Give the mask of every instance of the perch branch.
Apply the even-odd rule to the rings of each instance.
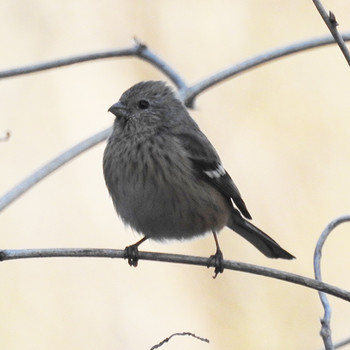
[[[227,260],[224,260],[223,265],[225,269],[238,271],[265,276],[315,289],[340,298],[350,302],[350,292],[329,284],[306,277],[295,274],[274,269],[251,264]],[[34,249],[12,250],[0,250],[0,261],[30,258],[68,257],[84,257],[107,258],[125,258],[125,250],[105,249],[73,248],[55,249]],[[208,266],[208,258],[202,257],[173,254],[158,253],[152,252],[139,252],[138,256],[140,260],[146,260],[185,264],[189,265]],[[211,267],[215,267],[213,264]]]

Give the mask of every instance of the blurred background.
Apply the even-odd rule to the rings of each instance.
[[[34,259],[3,262],[0,266],[0,346],[5,349],[27,350],[62,349],[148,349],[173,333],[187,331],[210,339],[209,345],[189,337],[178,337],[163,345],[163,349],[317,349],[323,346],[319,331],[323,310],[315,291],[284,282],[228,270],[213,281],[213,271],[206,268],[140,261],[138,268],[131,268],[122,260],[80,258],[76,259]],[[248,243],[226,228],[219,237],[225,258],[267,266],[313,277],[312,261],[315,244],[326,223],[350,210],[349,112],[349,67],[336,45],[287,57],[243,74],[214,87],[199,96],[192,115],[215,146],[225,166],[238,186],[256,224],[298,258],[294,261],[268,260]],[[129,47],[135,35],[177,70],[188,83],[192,84],[235,63],[273,48],[329,33],[311,1],[244,0],[224,1],[138,1],[104,0],[18,1],[2,0],[0,4],[0,70],[58,58],[102,50]],[[129,86],[142,80],[166,78],[148,63],[134,58],[113,58],[2,80],[0,84],[0,134],[11,131],[10,141],[0,143],[1,174],[0,193],[4,193],[49,160],[80,141],[111,125],[114,117],[106,111]],[[140,238],[123,225],[115,213],[104,183],[102,172],[104,142],[57,171],[3,211],[0,216],[0,249],[66,247],[123,248]],[[350,290],[349,265],[350,224],[344,224],[335,231],[326,243],[323,254],[323,276],[325,281]],[[213,238],[209,236],[189,242],[163,244],[148,242],[142,245],[142,250],[208,256],[215,251]],[[332,326],[334,341],[349,337],[350,305],[330,296],[333,311]],[[350,2],[345,0],[329,1],[325,5],[334,12],[342,30],[350,29]]]

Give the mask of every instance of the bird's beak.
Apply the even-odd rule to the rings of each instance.
[[[122,116],[126,115],[127,110],[125,106],[119,101],[118,102],[112,105],[108,110],[108,112],[110,112],[116,116]]]

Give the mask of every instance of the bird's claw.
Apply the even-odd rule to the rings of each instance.
[[[207,267],[215,267],[214,273],[215,273],[213,277],[215,279],[219,273],[223,273],[224,269],[223,262],[223,255],[220,249],[218,249],[215,254],[210,256],[207,263]]]
[[[128,264],[131,266],[137,267],[138,263],[138,244],[133,244],[135,245],[128,246],[125,248],[124,253],[124,259],[128,259]]]

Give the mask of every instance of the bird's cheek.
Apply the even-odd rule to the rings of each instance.
[[[129,111],[122,109],[124,110],[119,110],[117,114],[116,115],[117,118],[120,119],[128,119],[131,115]]]

